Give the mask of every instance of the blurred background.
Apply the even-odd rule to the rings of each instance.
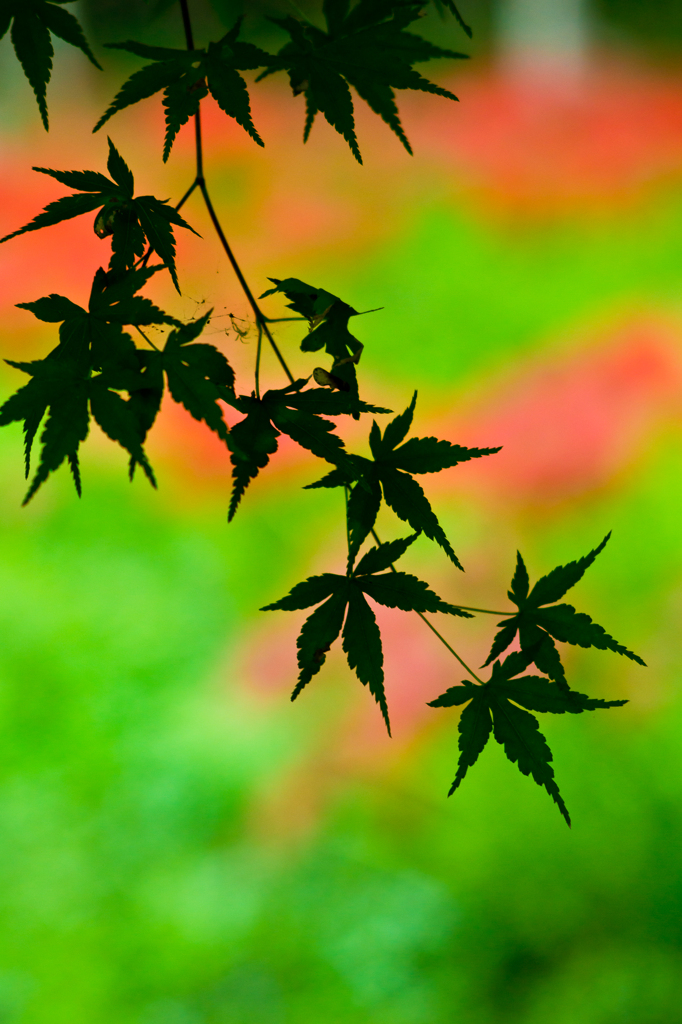
[[[590,550],[612,529],[612,541],[569,599],[647,661],[647,670],[608,652],[566,650],[572,686],[593,696],[629,699],[624,709],[540,721],[574,825],[569,832],[547,795],[490,744],[454,798],[445,799],[457,762],[457,713],[425,705],[463,673],[416,616],[380,611],[394,739],[385,737],[377,708],[336,652],[296,705],[289,704],[302,613],[258,613],[307,574],[342,568],[345,542],[340,494],[300,489],[320,474],[313,459],[286,443],[249,490],[228,529],[229,463],[225,447],[169,401],[147,445],[160,490],[127,481],[125,455],[93,428],[83,452],[84,495],[80,502],[63,467],[24,510],[20,428],[5,428],[0,439],[0,694],[2,723],[0,801],[0,1023],[5,1024],[605,1024],[672,1024],[682,1020],[682,721],[679,691],[682,596],[682,301],[682,12],[671,0],[461,0],[474,42],[434,9],[419,26],[430,39],[473,55],[471,62],[434,62],[424,72],[455,91],[461,102],[403,92],[398,101],[414,158],[365,106],[356,107],[363,168],[320,118],[302,146],[303,105],[276,76],[252,90],[254,120],[267,145],[262,151],[208,100],[205,104],[207,171],[216,206],[256,294],[274,277],[298,276],[374,313],[353,322],[365,349],[360,369],[365,398],[401,411],[419,388],[415,432],[469,445],[505,445],[501,454],[423,480],[467,573],[459,574],[430,542],[420,539],[403,561],[449,601],[503,609],[518,547],[535,577]],[[58,40],[49,97],[51,132],[43,133],[32,93],[5,38],[0,45],[0,235],[16,230],[65,189],[30,166],[105,169],[106,137],[89,129],[139,61],[100,44],[126,38],[182,46],[179,14],[172,4],[93,0],[75,5],[106,73]],[[55,291],[82,303],[108,248],[83,217],[1,247],[2,357],[39,358],[55,344],[55,329],[13,305]],[[204,239],[177,232],[182,297],[158,278],[149,293],[177,316],[216,311],[206,333],[233,361],[244,391],[250,392],[256,344],[249,313],[197,198],[182,211]],[[161,164],[163,124],[158,96],[116,116],[106,128],[136,174],[137,191],[177,201],[193,178],[192,128],[182,129],[168,165]],[[466,661],[482,664],[497,619],[438,622]],[[198,44],[222,34],[240,12],[237,4],[195,2]],[[290,9],[265,0],[246,9],[245,35],[267,48],[283,41],[261,18]],[[280,328],[278,339],[297,375],[311,373],[299,323]],[[339,426],[354,451],[365,452],[368,422]],[[26,379],[3,363],[2,399]],[[382,511],[380,534],[403,536],[403,524]],[[281,386],[277,364],[265,353],[265,382]],[[286,314],[282,301],[270,299],[269,315]]]

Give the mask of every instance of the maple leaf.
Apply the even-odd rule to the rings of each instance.
[[[366,595],[382,605],[407,611],[438,612],[468,616],[459,609],[445,602],[414,575],[396,571],[386,572],[402,555],[417,537],[416,533],[408,537],[382,544],[368,551],[354,569],[350,565],[346,576],[329,573],[311,577],[293,587],[286,597],[260,610],[297,610],[319,605],[304,623],[297,641],[299,677],[291,696],[292,702],[320,670],[326,659],[326,654],[343,629],[342,645],[350,667],[369,689],[380,708],[390,736],[390,723],[384,688],[383,656],[380,632],[373,612],[366,599]]]
[[[465,679],[460,686],[451,687],[428,705],[432,707],[449,707],[467,705],[462,712],[459,725],[459,744],[460,754],[457,773],[448,794],[453,794],[486,745],[492,731],[497,742],[503,745],[507,757],[525,775],[531,775],[537,784],[544,787],[552,798],[570,827],[570,817],[555,780],[551,764],[552,754],[539,728],[537,719],[527,711],[577,714],[585,711],[622,706],[627,700],[606,701],[592,698],[572,690],[561,688],[557,683],[540,676],[518,676],[530,665],[531,658],[523,652],[513,652],[502,662],[494,662],[490,679],[481,685]]]
[[[572,605],[555,603],[582,578],[583,574],[604,548],[610,537],[610,532],[597,547],[584,557],[554,569],[539,580],[529,592],[529,576],[521,554],[517,552],[517,563],[508,596],[519,609],[518,613],[498,623],[500,628],[494,639],[490,653],[484,665],[488,665],[511,645],[518,632],[521,649],[532,654],[535,665],[563,687],[567,687],[564,671],[554,639],[580,646],[614,651],[644,666],[646,662],[619,643],[585,613],[578,613]]]
[[[470,39],[472,36],[472,29],[464,20],[453,0],[435,0],[436,5],[439,9],[446,8],[451,12],[462,29]]]
[[[374,461],[354,455],[344,464],[307,488],[343,486],[353,482],[348,503],[348,522],[351,552],[356,553],[374,526],[382,498],[402,520],[440,545],[456,566],[462,568],[423,490],[412,474],[436,472],[469,460],[497,453],[501,448],[466,448],[434,437],[412,438],[401,444],[410,429],[417,397],[416,391],[409,407],[386,426],[383,435],[375,420],[370,433],[369,441]]]
[[[302,352],[325,350],[333,359],[330,375],[317,368],[315,374],[316,381],[346,391],[357,401],[358,397],[358,388],[356,368],[363,350],[363,345],[347,330],[350,317],[360,315],[355,309],[324,289],[318,289],[295,278],[280,279],[269,278],[276,286],[261,294],[260,299],[282,292],[290,300],[286,306],[308,320],[309,330],[300,345]],[[355,419],[359,418],[359,408],[352,411]]]
[[[94,278],[87,311],[62,295],[54,294],[17,306],[29,310],[42,321],[60,324],[60,343],[45,359],[29,362],[6,361],[33,378],[0,407],[0,426],[23,420],[25,437],[25,475],[29,476],[32,445],[41,422],[47,412],[47,418],[41,438],[42,450],[39,464],[24,501],[25,505],[51,473],[67,459],[71,466],[77,491],[82,492],[77,455],[80,443],[86,439],[89,427],[89,410],[106,433],[126,449],[134,463],[142,465],[151,483],[155,485],[154,477],[142,447],[144,437],[135,405],[122,399],[116,391],[143,389],[148,384],[141,372],[139,354],[130,336],[123,331],[123,325],[178,324],[149,300],[134,294],[161,266],[129,272],[122,276],[107,274],[100,268]]]
[[[231,457],[233,465],[233,488],[228,515],[228,522],[232,519],[248,485],[268,463],[270,456],[276,452],[280,433],[287,433],[296,443],[334,465],[351,465],[343,442],[334,432],[336,425],[319,414],[338,415],[356,411],[384,411],[363,402],[350,403],[347,395],[331,392],[322,387],[301,391],[308,381],[303,378],[282,389],[268,391],[260,398],[253,396],[225,396],[228,402],[246,416],[232,428],[231,435],[235,448]]]
[[[95,233],[101,238],[112,235],[112,255],[109,266],[111,270],[120,273],[133,267],[136,259],[144,254],[146,241],[170,272],[176,289],[180,292],[175,263],[175,242],[172,225],[183,227],[198,235],[174,208],[152,196],[134,196],[134,179],[132,173],[109,138],[108,170],[113,180],[96,171],[57,171],[36,166],[32,170],[49,175],[63,184],[81,191],[51,203],[27,225],[1,239],[1,243],[22,234],[56,224],[102,207],[94,222]]]
[[[287,70],[293,95],[306,94],[306,116],[304,138],[306,142],[318,111],[345,138],[358,162],[362,163],[355,132],[353,101],[349,86],[353,86],[357,92],[396,134],[408,152],[413,153],[402,126],[395,101],[394,89],[418,90],[457,100],[453,93],[427,80],[412,66],[439,57],[466,59],[467,55],[439,47],[416,35],[405,31],[406,27],[419,18],[425,5],[423,0],[361,0],[351,10],[349,0],[325,0],[323,7],[327,31],[291,16],[269,19],[286,31],[291,37],[256,81],[279,70]]]
[[[263,143],[253,124],[247,87],[239,71],[262,67],[272,61],[272,56],[255,46],[238,40],[242,20],[240,17],[231,30],[216,42],[209,43],[205,49],[184,50],[150,46],[132,41],[104,44],[110,48],[117,48],[154,61],[135,73],[127,80],[93,130],[97,132],[113,114],[164,89],[164,101],[166,128],[163,157],[166,163],[178,130],[198,111],[200,101],[210,93],[225,113],[236,120],[259,145]]]
[[[186,324],[181,324],[168,335],[163,351],[146,353],[146,361],[151,375],[155,373],[157,381],[161,381],[161,374],[165,372],[170,393],[174,400],[185,407],[194,419],[205,422],[229,447],[232,443],[219,401],[233,396],[234,372],[225,356],[214,346],[204,343],[192,344],[204,329],[212,314],[211,310],[202,317]]]
[[[51,33],[73,46],[79,48],[98,69],[103,70],[91,51],[78,21],[70,12],[63,10],[61,5],[74,0],[0,0],[0,39],[4,36],[12,24],[11,39],[16,55],[35,94],[45,130],[49,130],[46,91],[51,75],[54,52],[51,37]]]

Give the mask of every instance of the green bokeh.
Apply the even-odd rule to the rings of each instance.
[[[457,515],[511,532],[534,565],[549,567],[593,546],[597,522],[614,526],[614,542],[581,587],[581,604],[654,664],[648,677],[604,652],[579,652],[570,660],[575,686],[597,694],[634,697],[625,711],[542,723],[555,754],[557,776],[575,821],[569,833],[546,794],[516,772],[497,749],[488,749],[453,800],[444,799],[456,762],[456,713],[444,713],[398,757],[329,786],[310,826],[292,836],[254,826],[254,814],[285,779],[317,772],[320,746],[333,745],[344,716],[344,698],[318,681],[297,705],[251,693],[240,652],[258,608],[316,563],[334,527],[334,497],[299,491],[309,472],[297,469],[281,498],[267,484],[254,486],[230,531],[215,495],[190,507],[156,494],[91,458],[80,503],[63,471],[23,513],[19,509],[19,432],[5,432],[2,451],[6,519],[1,538],[3,776],[0,786],[2,925],[0,1020],[12,1024],[314,1024],[508,1024],[669,1024],[680,1019],[682,783],[677,684],[682,460],[677,432],[670,427],[611,491],[586,495],[541,521],[478,507],[473,499]],[[630,215],[529,229],[524,239],[449,208],[428,210],[384,255],[335,276],[357,296],[387,302],[386,319],[376,319],[376,366],[387,360],[396,390],[423,378],[432,397],[501,372],[565,326],[639,301],[671,307],[680,273],[680,200],[666,194]],[[308,511],[312,517],[303,537],[297,525]]]

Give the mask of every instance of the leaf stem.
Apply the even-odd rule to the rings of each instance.
[[[441,642],[460,663],[464,668],[480,685],[484,683],[471,668],[466,663],[425,616],[420,612],[415,610],[417,614],[427,626],[438,638]],[[378,545],[382,544],[376,532],[372,527],[371,532],[372,536]],[[391,571],[396,573],[395,565],[391,564]]]
[[[187,49],[191,50],[195,49],[193,40],[193,36],[191,22],[187,0],[179,0]]]
[[[184,202],[195,188],[199,188],[216,233],[242,289],[255,315],[256,322],[262,329],[291,384],[295,381],[267,325],[267,321],[260,309],[234,255],[213,207],[204,178],[201,115],[199,106],[194,116],[195,126],[196,178],[182,202]],[[194,45],[188,0],[179,0],[187,49],[194,50]]]
[[[190,187],[186,192],[180,201],[175,207],[176,212],[178,212],[189,198],[198,186],[198,182],[195,180]]]
[[[144,339],[150,346],[158,352],[161,351],[154,343],[150,338],[148,338],[138,325],[134,324],[135,329],[139,332]]]
[[[348,485],[344,485],[345,507],[346,532],[347,538],[348,559],[349,569],[350,572],[351,545],[351,541],[348,514],[349,492]]]
[[[452,647],[426,617],[421,612],[417,611],[418,615],[431,630],[460,663],[464,668],[479,684],[483,684],[483,682]]]
[[[487,614],[509,616],[514,614],[513,610],[509,611],[501,611],[465,606],[456,604],[453,606],[464,610]]]
[[[263,328],[262,324],[258,321],[258,334],[256,360],[255,371],[255,389],[256,397],[260,400],[260,364],[262,348],[262,344]]]
[[[307,317],[289,317],[273,318],[264,316],[263,320],[269,323],[274,323],[296,321],[307,321]]]

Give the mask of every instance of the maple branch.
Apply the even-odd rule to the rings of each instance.
[[[229,244],[213,206],[206,185],[203,169],[203,151],[200,108],[200,102],[194,117],[195,125],[196,175],[194,183],[182,201],[183,203],[197,186],[200,190],[206,207],[216,233],[242,289],[254,313],[257,325],[262,329],[291,384],[295,381],[267,325],[267,319],[261,311]],[[188,0],[179,0],[187,49],[195,50],[188,4]]]
[[[416,613],[423,621],[427,626],[438,638],[441,642],[460,663],[464,668],[479,684],[483,684],[483,682],[439,632],[423,614],[415,609]],[[375,530],[372,528],[371,533],[377,544],[380,546],[381,542]],[[392,572],[397,573],[395,567],[392,563],[390,567]]]

